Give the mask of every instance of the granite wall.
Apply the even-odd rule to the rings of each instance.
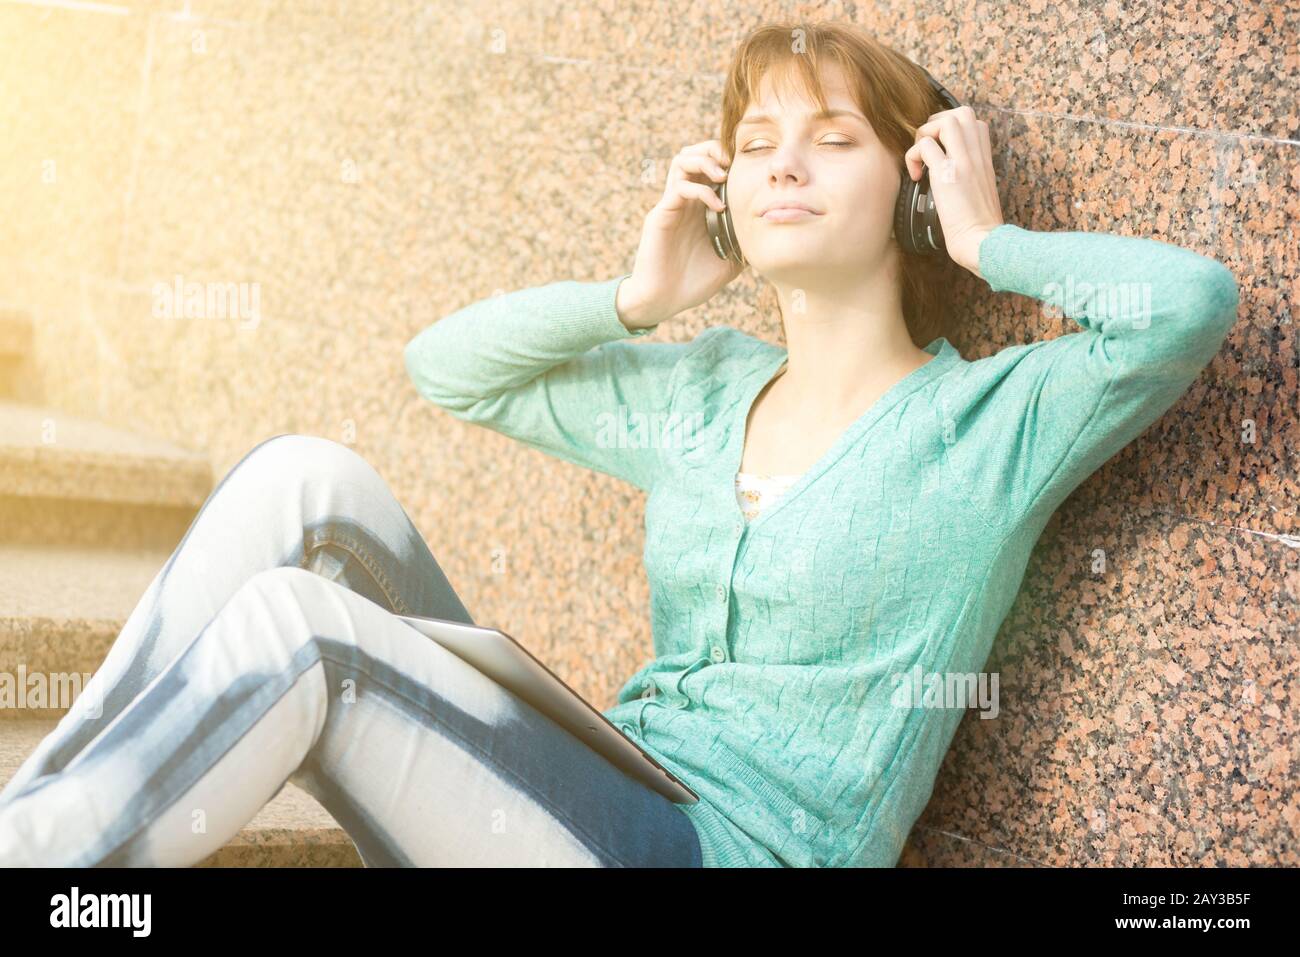
[[[485,295],[563,278],[604,279],[630,269],[642,218],[661,192],[670,159],[683,145],[717,135],[722,74],[736,40],[762,20],[790,13],[858,21],[925,66],[990,122],[1006,220],[1031,229],[1111,231],[1172,241],[1223,260],[1239,278],[1242,316],[1215,362],[1167,415],[1083,485],[1048,524],[987,668],[1000,672],[1003,705],[997,721],[968,714],[902,861],[908,865],[1300,865],[1298,705],[1297,347],[1292,310],[1300,288],[1296,6],[1132,3],[817,3],[295,2],[129,0],[75,7],[0,1],[0,300],[34,311],[36,350],[48,404],[206,451],[219,477],[259,440],[286,430],[325,436],[357,449],[391,484],[475,618],[521,636],[566,679],[602,706],[650,653],[640,492],[459,423],[420,398],[405,375],[401,348],[420,328]],[[950,337],[968,359],[1073,328],[1020,297],[996,296],[972,280],[959,286],[965,317]],[[707,305],[663,326],[652,338],[680,342],[719,322],[779,341],[780,326],[765,294],[747,274]],[[246,284],[248,312],[200,320],[158,315],[155,287],[180,281]]]

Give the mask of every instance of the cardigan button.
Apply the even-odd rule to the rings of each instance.
[[[649,699],[655,697],[657,692],[657,688],[653,683],[643,690],[640,696],[643,699]]]
[[[717,597],[720,601],[726,601],[728,596],[726,585],[718,584],[715,590]]]
[[[726,660],[726,651],[721,647],[716,645],[711,648],[710,656],[712,661],[716,663],[722,662]]]

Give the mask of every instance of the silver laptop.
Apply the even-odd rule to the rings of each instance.
[[[454,621],[419,616],[397,615],[402,619],[547,716],[617,767],[675,803],[693,804],[699,800],[698,795],[573,690],[514,639],[500,630]]]

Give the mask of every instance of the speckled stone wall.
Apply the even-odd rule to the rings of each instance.
[[[404,371],[401,347],[426,324],[482,296],[564,278],[604,279],[630,269],[643,215],[660,195],[669,160],[683,145],[717,135],[722,74],[736,39],[785,5],[745,3],[483,2],[465,3],[129,0],[82,11],[0,2],[0,301],[34,310],[37,356],[48,404],[208,452],[218,477],[259,440],[286,431],[323,435],[356,448],[391,484],[475,618],[511,632],[602,707],[650,653],[640,492],[455,421],[417,396]],[[1173,410],[1081,487],[1047,525],[987,668],[1001,678],[1000,717],[967,716],[902,861],[906,865],[1300,865],[1297,484],[1297,353],[1293,309],[1300,287],[1296,5],[1110,3],[951,3],[799,4],[800,14],[860,21],[929,69],[990,123],[1006,219],[1026,228],[1100,230],[1164,239],[1222,259],[1239,278],[1242,316],[1217,359]],[[959,286],[964,318],[949,337],[968,359],[1072,329],[1021,297],[996,296],[972,280]],[[747,274],[707,305],[660,327],[658,341],[683,341],[719,322],[779,341],[776,311]],[[257,310],[202,319],[157,314],[154,289],[181,280],[243,284]]]

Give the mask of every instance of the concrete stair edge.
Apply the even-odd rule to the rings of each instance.
[[[0,494],[64,498],[156,506],[200,506],[213,488],[212,468],[205,454],[63,411],[0,398]]]

